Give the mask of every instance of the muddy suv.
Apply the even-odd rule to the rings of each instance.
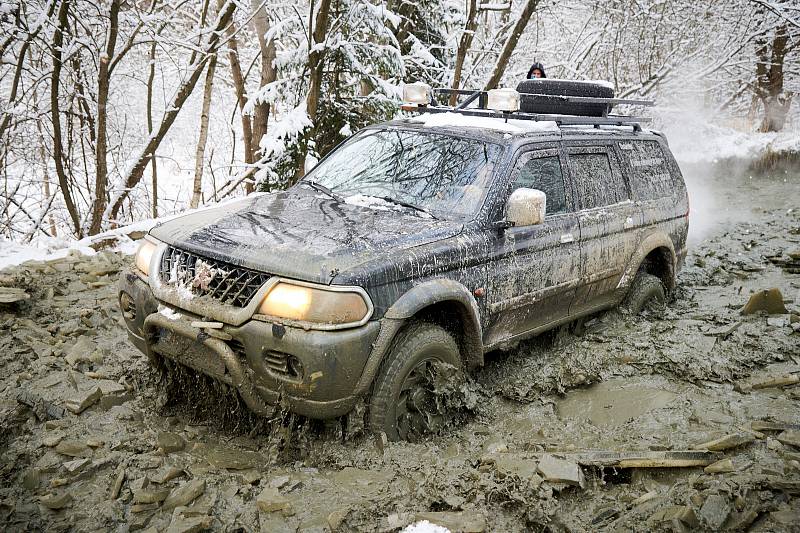
[[[338,147],[293,187],[281,192],[255,195],[165,222],[152,229],[137,252],[134,267],[121,276],[119,301],[132,342],[159,368],[186,366],[233,387],[252,411],[267,415],[279,404],[310,418],[338,418],[365,400],[369,427],[394,439],[411,438],[430,428],[438,417],[431,374],[442,366],[468,371],[482,366],[485,353],[623,302],[635,312],[651,298],[665,300],[684,257],[688,223],[688,199],[681,174],[663,135],[641,129],[638,121],[610,116],[582,117],[488,110],[493,95],[477,95],[478,108],[417,105],[424,114],[363,129]]]

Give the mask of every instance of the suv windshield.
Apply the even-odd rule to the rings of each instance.
[[[311,181],[323,186],[349,203],[369,202],[369,197],[431,213],[437,218],[460,220],[473,218],[483,199],[501,149],[498,145],[477,140],[432,133],[389,129],[385,130],[368,130],[359,134],[333,153],[310,172],[305,181]]]

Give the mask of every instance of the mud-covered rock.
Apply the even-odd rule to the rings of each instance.
[[[788,312],[784,304],[782,292],[777,288],[771,288],[754,293],[742,309],[740,314],[747,315],[752,314],[762,310],[768,314],[784,314]]]
[[[11,304],[25,301],[29,299],[30,295],[23,289],[14,287],[6,287],[0,286],[0,305],[5,304]]]
[[[581,467],[576,463],[569,461],[559,459],[549,454],[545,454],[539,459],[537,470],[546,481],[553,483],[563,483],[584,488],[585,486],[585,478]]]
[[[800,431],[796,430],[785,430],[778,435],[776,439],[783,444],[789,445],[794,447],[800,449]]]
[[[732,507],[727,498],[717,494],[712,494],[706,498],[698,514],[699,520],[712,530],[716,531],[720,529],[725,522],[732,511]]]
[[[206,484],[205,480],[199,479],[193,479],[172,490],[163,502],[162,506],[164,510],[170,510],[180,506],[186,506],[205,492],[206,488]]]
[[[86,390],[77,392],[72,396],[64,400],[64,405],[66,409],[75,414],[79,414],[81,413],[99,401],[103,394],[99,386]]]
[[[703,449],[713,451],[722,451],[727,450],[752,443],[755,439],[752,433],[738,432],[740,433],[731,434],[697,444],[694,448],[699,450]]]
[[[58,453],[66,456],[84,458],[92,456],[92,448],[88,446],[85,441],[73,440],[63,440],[55,446],[54,450]]]
[[[74,499],[69,492],[62,492],[57,494],[48,494],[39,498],[39,503],[50,509],[59,510],[70,505]]]
[[[269,513],[279,511],[287,511],[292,508],[290,500],[280,493],[278,489],[273,487],[265,487],[259,494],[256,500],[256,504],[259,511],[266,513]]]
[[[187,442],[180,435],[170,432],[159,432],[157,438],[156,445],[158,449],[165,453],[170,453],[183,450]]]

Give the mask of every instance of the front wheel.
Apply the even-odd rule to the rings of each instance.
[[[377,377],[369,408],[370,429],[376,433],[385,432],[389,440],[417,440],[423,435],[440,427],[444,419],[436,388],[437,379],[446,368],[461,369],[461,363],[458,347],[452,336],[442,327],[428,323],[414,323],[402,331],[393,348],[387,356]]]

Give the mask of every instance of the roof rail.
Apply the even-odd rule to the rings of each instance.
[[[641,131],[641,123],[651,122],[652,118],[606,114],[601,117],[575,115],[532,113],[517,111],[494,111],[487,108],[488,98],[488,91],[461,89],[435,88],[432,92],[431,105],[404,105],[400,108],[405,111],[424,113],[439,113],[450,112],[457,113],[467,116],[537,121],[550,121],[555,122],[559,125],[591,125],[598,128],[603,125],[618,126],[631,126],[635,132]],[[628,105],[651,106],[655,104],[653,101],[616,98],[600,98],[557,95],[526,93],[520,93],[520,99],[532,97],[551,99],[570,102],[591,103],[606,103],[609,107],[622,104]],[[455,106],[443,105],[438,103],[434,95],[453,95],[468,96],[464,101]],[[468,108],[476,100],[479,107]]]

